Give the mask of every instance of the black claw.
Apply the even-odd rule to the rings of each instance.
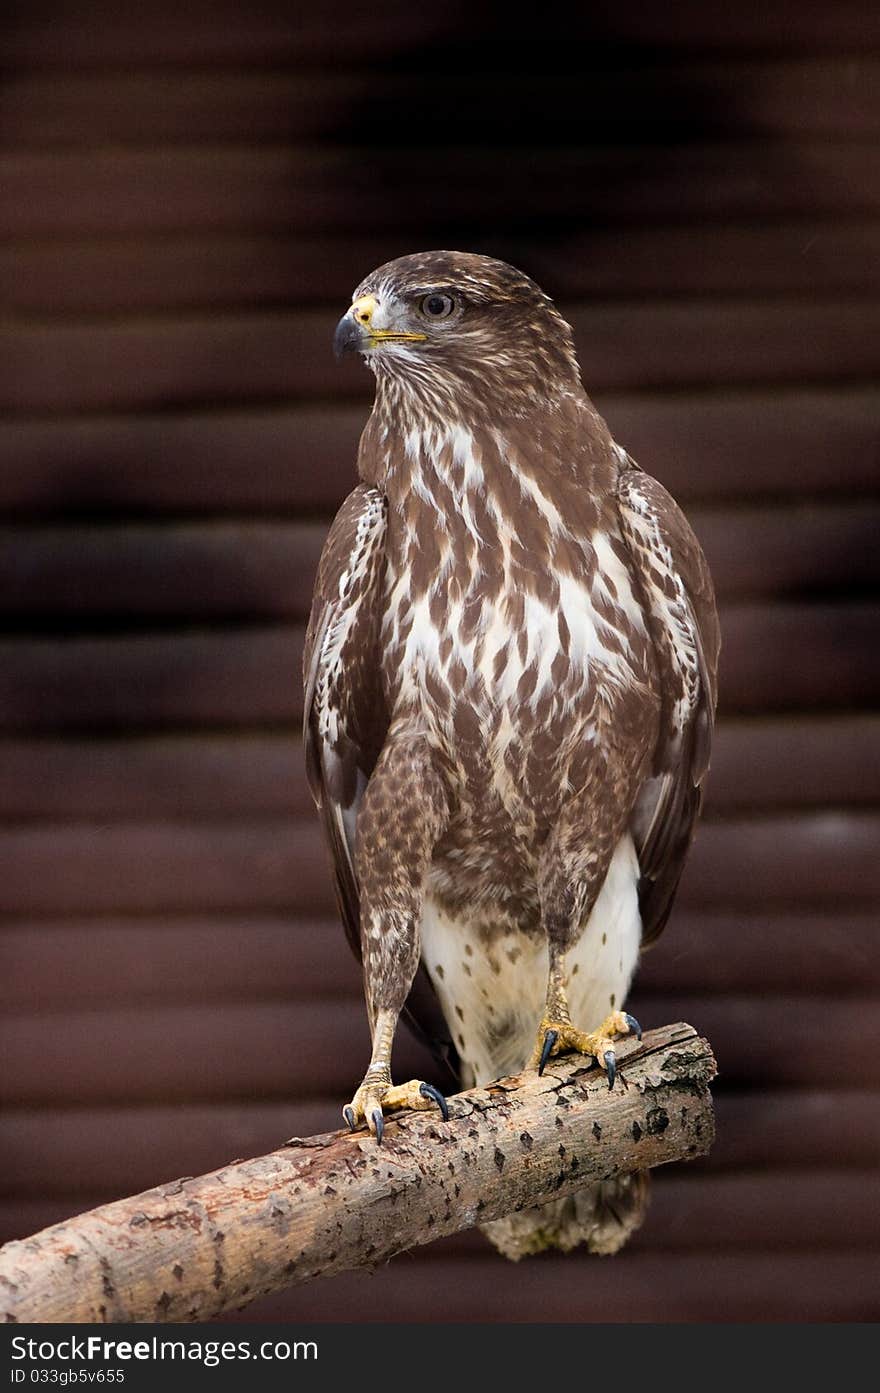
[[[637,1019],[629,1013],[624,1013],[624,1018],[629,1028],[630,1032],[636,1035],[637,1040],[641,1041],[643,1033],[640,1025]]]
[[[381,1145],[384,1132],[384,1120],[383,1115],[380,1109],[376,1109],[373,1113],[373,1120],[375,1127],[377,1144]]]
[[[616,1058],[613,1050],[609,1050],[604,1053],[604,1060],[609,1082],[609,1090],[613,1088],[617,1074]]]
[[[433,1085],[426,1082],[422,1082],[419,1089],[420,1093],[424,1098],[432,1100],[436,1103],[440,1110],[444,1121],[449,1121],[449,1111],[447,1101],[443,1094]]]
[[[546,1031],[538,1068],[538,1074],[542,1075],[545,1067],[553,1049],[558,1039],[558,1032],[551,1029]]]
[[[343,1117],[352,1132],[356,1130],[356,1120],[353,1108],[349,1104],[343,1108]]]

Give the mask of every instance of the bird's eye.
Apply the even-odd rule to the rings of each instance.
[[[422,314],[426,317],[436,320],[448,318],[453,312],[456,306],[453,297],[447,294],[435,292],[425,296],[421,301],[419,307]]]

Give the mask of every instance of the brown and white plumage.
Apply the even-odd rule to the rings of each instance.
[[[337,514],[322,556],[306,645],[305,739],[310,782],[332,851],[339,902],[351,943],[362,956],[375,1051],[351,1116],[381,1130],[381,1101],[393,1102],[388,1067],[394,1024],[404,1008],[464,1082],[484,1082],[527,1065],[545,1000],[590,1030],[623,1004],[642,942],[654,939],[666,923],[698,814],[711,744],[719,637],[711,580],[699,545],[673,499],[617,446],[581,388],[569,327],[533,281],[504,263],[463,253],[435,252],[391,262],[364,281],[338,331],[342,345],[364,352],[377,377],[376,403],[359,445],[360,483]],[[513,1257],[549,1242],[610,1252],[639,1221],[645,1185],[629,1181],[491,1227],[494,1240]]]

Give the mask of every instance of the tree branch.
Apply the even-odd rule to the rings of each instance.
[[[408,1248],[574,1191],[596,1180],[706,1153],[715,1135],[709,1086],[716,1067],[709,1045],[688,1025],[675,1024],[618,1045],[619,1078],[612,1092],[600,1072],[575,1055],[553,1060],[542,1078],[531,1072],[451,1099],[448,1125],[434,1112],[409,1113],[388,1121],[382,1147],[362,1133],[340,1132],[291,1141],[266,1157],[233,1163],[203,1177],[182,1179],[83,1214],[0,1249],[0,1305],[8,1322],[197,1321],[217,1316],[279,1289],[348,1269],[379,1264]]]

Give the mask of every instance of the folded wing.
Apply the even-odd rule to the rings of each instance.
[[[304,657],[304,739],[307,779],[318,808],[332,857],[336,894],[349,942],[360,957],[359,903],[354,864],[355,823],[363,793],[387,732],[387,721],[382,706],[380,683],[379,636],[387,503],[377,489],[361,484],[349,495],[333,522],[321,556],[306,637]]]
[[[661,688],[661,724],[652,777],[644,783],[635,807],[632,830],[642,872],[639,890],[644,945],[658,937],[668,918],[702,804],[705,779],[709,765],[717,697],[717,672],[720,636],[713,584],[703,552],[683,513],[667,491],[626,457],[619,479],[618,496],[621,527],[629,549],[657,659]]]

